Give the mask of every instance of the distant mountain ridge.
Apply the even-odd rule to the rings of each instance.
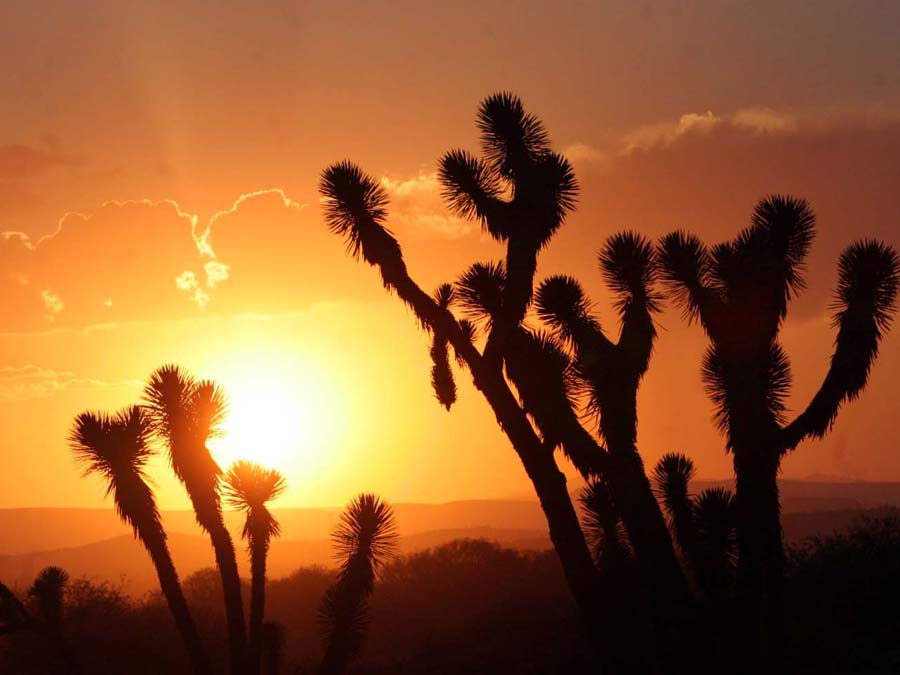
[[[139,593],[155,588],[155,574],[144,551],[112,509],[0,509],[0,581],[21,587],[31,582],[35,573],[48,564],[61,565],[76,577],[84,575],[119,584],[129,593]],[[441,504],[395,504],[402,553],[433,547],[457,538],[472,537],[491,539],[511,548],[538,550],[550,547],[544,516],[536,500],[462,500]],[[786,480],[781,482],[785,535],[789,542],[843,528],[867,510],[900,507],[900,483],[829,483]],[[269,563],[272,576],[282,576],[305,564],[331,565],[331,549],[328,536],[339,515],[340,508],[291,508],[274,510],[282,525],[282,537],[273,543]],[[192,511],[167,511],[163,514],[176,564],[182,577],[214,563],[208,540],[196,525]],[[225,518],[237,542],[243,515],[228,511]],[[697,491],[716,485],[728,485],[728,481],[697,481],[693,487]],[[239,559],[244,565],[243,542]]]
[[[130,529],[120,521],[111,506],[105,509],[50,508],[0,509],[0,554],[20,554],[81,546],[131,534]],[[394,505],[400,534],[404,536],[449,529],[491,528],[545,532],[546,523],[538,502],[531,499],[495,499],[491,500],[463,500],[437,504],[419,503],[399,503]],[[781,480],[780,484],[783,513],[796,513],[876,508],[883,506],[900,506],[900,482],[832,482]],[[340,513],[339,507],[273,509],[280,522],[283,540],[318,540],[327,538]],[[164,524],[170,534],[202,535],[190,510],[163,511]],[[713,486],[733,487],[733,481],[697,480],[691,485],[695,492]],[[226,524],[236,536],[240,531],[242,516],[235,512],[226,512]]]

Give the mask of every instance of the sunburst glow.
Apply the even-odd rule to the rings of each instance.
[[[264,358],[254,360],[250,368],[243,364],[238,370],[226,370],[215,378],[225,387],[229,401],[229,413],[223,425],[221,436],[210,441],[210,447],[219,464],[225,468],[238,459],[249,459],[281,471],[293,482],[295,478],[309,475],[323,462],[326,448],[334,443],[340,433],[336,417],[338,396],[326,374],[318,372],[316,365],[293,362],[276,364]]]

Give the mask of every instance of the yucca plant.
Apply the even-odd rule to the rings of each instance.
[[[266,563],[271,539],[280,535],[279,523],[267,507],[267,503],[279,497],[287,487],[284,477],[276,470],[263,467],[253,462],[241,460],[230,467],[224,478],[225,499],[231,506],[244,512],[246,517],[241,536],[247,541],[251,562],[251,595],[249,641],[249,668],[252,673],[260,673],[263,646],[263,632],[265,605]]]
[[[409,275],[399,243],[386,226],[388,197],[382,185],[350,161],[339,162],[324,170],[319,188],[329,229],[345,239],[349,253],[379,268],[386,289],[395,293],[412,309],[422,326],[432,334],[433,380],[441,403],[451,402],[450,371],[440,344],[448,341],[459,364],[469,370],[476,388],[483,394],[525,468],[546,516],[551,537],[573,596],[608,669],[635,669],[618,636],[624,631],[643,632],[647,628],[633,625],[635,614],[628,604],[611,608],[611,586],[595,565],[576,510],[552,451],[560,446],[585,477],[602,476],[623,495],[621,512],[647,580],[656,595],[652,606],[656,614],[660,654],[647,657],[683,666],[672,653],[690,651],[679,636],[691,598],[676,558],[670,536],[632,442],[623,459],[611,455],[581,422],[571,386],[571,347],[553,335],[528,330],[522,323],[532,299],[537,257],[575,206],[578,186],[572,169],[565,158],[552,150],[544,125],[513,94],[501,93],[488,97],[478,109],[477,122],[481,135],[481,157],[460,149],[447,153],[440,161],[439,176],[447,203],[457,215],[480,222],[487,233],[507,248],[504,262],[475,265],[462,275],[449,294],[444,286],[433,296],[422,289]],[[622,284],[629,325],[641,328],[643,337],[652,340],[652,325],[640,324],[638,314],[649,315],[652,303],[630,283],[636,262],[623,253],[614,263]],[[643,355],[628,330],[628,363],[639,365]],[[460,307],[466,316],[459,320],[452,311]]]
[[[338,675],[345,672],[352,659],[358,654],[370,621],[368,599],[384,565],[395,552],[397,535],[393,511],[390,505],[375,495],[363,493],[353,499],[341,515],[331,539],[340,563],[337,580],[326,592],[319,610],[319,621],[322,631],[325,653],[319,669],[320,675]]]
[[[55,671],[76,674],[82,672],[80,667],[64,637],[62,624],[65,588],[69,578],[68,573],[59,567],[51,566],[40,571],[28,591],[36,606],[37,614],[31,613],[25,604],[7,587],[0,582],[0,636],[24,631],[28,631],[47,641],[48,645],[58,654],[60,660],[58,665],[49,666]]]
[[[805,200],[775,195],[758,202],[749,225],[732,240],[709,248],[686,232],[674,232],[660,241],[659,252],[664,280],[689,322],[699,321],[711,342],[703,363],[703,375],[734,462],[737,485],[738,591],[745,653],[741,660],[742,668],[754,672],[779,662],[783,639],[783,551],[777,478],[783,456],[808,437],[821,438],[832,426],[843,403],[857,398],[866,384],[879,344],[893,317],[900,267],[896,250],[884,244],[867,240],[851,244],[840,257],[833,324],[838,330],[830,367],[820,388],[806,408],[792,421],[788,421],[784,403],[791,383],[790,363],[778,339],[791,299],[805,288],[805,259],[815,234],[815,215]]]
[[[132,530],[148,552],[156,570],[161,589],[189,655],[194,672],[205,675],[213,671],[188,608],[168,546],[167,538],[153,492],[147,483],[145,468],[152,454],[150,439],[151,424],[143,409],[133,405],[114,415],[86,412],[77,416],[68,440],[76,458],[84,467],[84,475],[97,474],[106,482],[106,494],[112,496],[119,516]]]
[[[611,236],[598,254],[599,267],[608,287],[613,293],[620,326],[618,342],[613,342],[605,333],[578,281],[568,276],[554,276],[542,282],[537,291],[537,312],[559,338],[572,347],[574,354],[573,370],[587,401],[587,410],[598,423],[598,429],[616,469],[605,472],[607,481],[633,545],[644,577],[651,586],[657,602],[671,612],[689,601],[689,592],[675,555],[666,525],[637,449],[637,394],[640,383],[648,368],[656,336],[653,317],[660,309],[661,297],[655,288],[658,270],[655,252],[651,243],[636,233],[626,232]]]
[[[143,393],[143,406],[150,431],[167,449],[170,464],[176,476],[184,485],[192,504],[198,524],[209,534],[222,584],[228,632],[229,655],[232,673],[244,673],[247,665],[247,640],[240,581],[232,538],[224,523],[221,500],[221,469],[210,454],[207,441],[221,432],[221,425],[227,415],[227,399],[221,388],[212,381],[195,379],[191,374],[175,365],[164,365],[151,375]]]
[[[64,570],[55,566],[50,566],[40,571],[28,592],[31,597],[35,599],[38,609],[38,615],[46,625],[58,629],[62,621],[65,588],[69,580],[69,574]]]
[[[736,520],[734,497],[731,492],[723,488],[708,488],[697,495],[691,493],[690,484],[696,472],[691,459],[679,453],[670,453],[663,456],[654,468],[653,477],[655,490],[669,517],[669,522],[678,544],[689,563],[705,596],[717,602],[723,600],[729,593],[736,555],[736,542],[735,538]]]

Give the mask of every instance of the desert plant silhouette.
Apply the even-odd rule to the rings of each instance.
[[[734,497],[730,491],[720,487],[707,488],[698,495],[691,495],[690,483],[696,472],[691,459],[679,453],[668,453],[659,460],[653,471],[654,488],[668,515],[677,542],[693,570],[700,588],[715,607],[730,594],[736,554],[736,519]]]
[[[153,492],[147,483],[145,467],[152,453],[150,442],[150,421],[140,406],[131,406],[114,415],[84,412],[76,418],[68,440],[76,458],[84,467],[84,475],[97,473],[107,484],[106,495],[112,495],[119,517],[131,527],[135,535],[148,551],[157,573],[160,585],[190,658],[194,672],[205,675],[213,671],[186,603],[168,547],[167,538]]]
[[[75,674],[81,672],[80,665],[74,657],[65,638],[62,625],[65,589],[69,580],[69,575],[64,569],[54,566],[41,569],[27,593],[36,603],[37,615],[33,614],[17,596],[4,584],[0,583],[0,635],[16,633],[20,631],[29,631],[47,642],[58,655],[60,660],[59,668],[64,672]]]
[[[385,288],[398,294],[433,337],[433,379],[441,404],[451,404],[444,353],[434,346],[449,342],[459,363],[469,370],[476,388],[483,394],[519,457],[537,493],[572,594],[608,668],[636,670],[653,666],[635,661],[640,658],[678,663],[672,652],[686,649],[683,640],[674,640],[691,600],[669,533],[634,445],[634,414],[618,422],[601,414],[604,435],[608,432],[618,447],[607,452],[580,422],[568,376],[572,371],[568,350],[555,337],[526,330],[521,324],[532,298],[537,257],[575,206],[578,185],[568,161],[550,148],[549,137],[540,120],[525,111],[519,98],[502,92],[486,99],[477,111],[483,159],[459,149],[447,153],[440,162],[439,175],[449,207],[460,216],[479,221],[490,236],[507,246],[505,262],[476,264],[461,276],[451,294],[444,284],[433,298],[409,276],[399,243],[386,227],[388,196],[382,186],[350,161],[337,163],[324,170],[320,184],[326,221],[333,232],[345,238],[349,253],[379,268]],[[634,392],[646,366],[655,333],[652,327],[654,252],[646,242],[632,235],[622,235],[609,243],[600,259],[607,279],[619,296],[624,335],[616,352],[598,329],[587,335],[564,335],[575,347],[577,371],[610,410],[632,410]],[[559,445],[585,476],[602,475],[621,498],[617,504],[652,593],[658,630],[658,656],[629,648],[623,636],[629,633],[633,604],[611,607],[616,596],[596,567],[563,476],[552,453]],[[620,369],[605,363],[628,387],[617,401],[611,386],[599,381],[603,368],[593,368],[593,356],[623,360]],[[482,351],[476,347],[478,323],[487,333]],[[460,306],[467,317],[458,321],[450,306]],[[547,310],[567,311],[551,305],[547,296]]]
[[[280,534],[279,524],[265,504],[281,495],[286,487],[284,477],[276,470],[263,467],[253,462],[242,460],[232,465],[224,476],[224,492],[226,501],[232,506],[245,512],[246,517],[241,536],[247,540],[251,563],[251,596],[249,626],[249,665],[251,673],[259,673],[261,666],[265,604],[266,562],[271,539]]]
[[[62,621],[64,597],[64,591],[69,579],[69,574],[57,566],[51,566],[44,569],[38,574],[29,590],[29,595],[34,598],[37,604],[39,616],[47,625],[58,629]]]
[[[144,407],[151,431],[167,448],[171,466],[178,479],[183,483],[191,501],[198,524],[210,537],[222,583],[227,623],[231,670],[234,675],[245,672],[247,661],[247,639],[237,564],[232,538],[224,523],[221,500],[221,469],[212,457],[207,446],[208,439],[221,432],[220,426],[227,413],[227,401],[224,393],[214,382],[196,379],[189,373],[175,365],[165,365],[156,370],[150,377],[143,394]]]
[[[696,237],[680,231],[667,235],[659,244],[664,280],[681,305],[688,322],[699,320],[711,343],[703,364],[703,376],[733,458],[737,484],[738,592],[745,650],[740,666],[750,673],[768,665],[776,668],[782,648],[784,555],[781,532],[777,476],[782,457],[807,437],[820,438],[831,428],[843,403],[855,399],[864,388],[881,339],[893,316],[900,269],[897,253],[889,246],[870,240],[854,243],[843,252],[838,263],[839,276],[834,301],[834,326],[838,328],[833,355],[825,380],[805,410],[790,422],[786,421],[784,401],[791,383],[789,360],[777,339],[791,299],[804,288],[804,262],[815,233],[815,215],[805,200],[775,195],[757,203],[750,224],[732,240],[707,249]]]
[[[598,255],[599,265],[608,287],[613,293],[621,327],[618,343],[607,338],[598,320],[590,311],[591,304],[577,281],[571,277],[555,276],[542,282],[537,291],[537,312],[560,338],[573,346],[575,355],[573,374],[587,398],[587,410],[599,418],[599,431],[607,446],[609,468],[605,473],[609,489],[637,554],[637,562],[659,606],[670,605],[671,611],[684,606],[689,600],[687,585],[679,567],[664,519],[637,450],[637,391],[642,378],[647,371],[656,335],[653,316],[660,308],[661,298],[654,286],[657,275],[657,263],[652,244],[638,234],[627,232],[611,236]]]
[[[326,591],[319,610],[319,618],[325,647],[323,659],[319,669],[320,675],[338,675],[345,672],[352,658],[359,652],[369,621],[368,599],[386,561],[394,554],[397,539],[393,509],[376,495],[363,493],[353,499],[342,514],[331,538],[340,562],[337,581]]]

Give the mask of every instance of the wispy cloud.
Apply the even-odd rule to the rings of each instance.
[[[468,235],[480,229],[478,223],[462,219],[447,212],[441,193],[441,187],[436,172],[423,172],[412,178],[398,179],[387,176],[381,177],[381,184],[392,198],[390,218],[396,229],[409,233],[420,233],[454,239]]]
[[[47,397],[71,389],[140,387],[142,382],[135,380],[110,381],[80,377],[71,371],[61,371],[30,364],[20,366],[8,366],[0,367],[0,400],[24,400]]]

